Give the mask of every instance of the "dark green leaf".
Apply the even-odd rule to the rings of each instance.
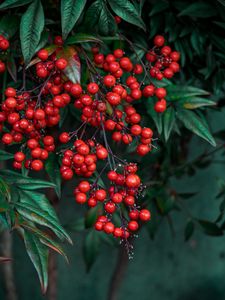
[[[85,16],[85,23],[86,23],[88,28],[90,28],[94,29],[96,26],[99,20],[102,6],[102,1],[100,0],[98,0],[91,4],[91,5],[88,9]]]
[[[108,2],[112,9],[115,13],[117,15],[127,22],[137,26],[145,30],[145,25],[138,12],[132,3],[128,0],[108,0]]]
[[[182,100],[178,103],[180,104],[186,109],[195,109],[200,107],[209,106],[214,106],[217,104],[214,101],[199,97],[195,97],[191,98],[187,98],[183,100]]]
[[[174,125],[175,119],[175,112],[173,108],[171,107],[169,107],[163,115],[163,119],[164,133],[165,140],[167,141],[169,138]]]
[[[76,33],[75,35],[71,36],[66,40],[66,44],[69,45],[71,45],[79,43],[91,42],[98,43],[102,43],[101,39],[93,35],[82,33]]]
[[[34,235],[29,232],[24,231],[24,241],[27,252],[38,274],[42,289],[43,293],[45,293],[47,289],[48,281],[48,248],[40,242],[40,240]]]
[[[100,34],[104,35],[105,36],[110,35],[114,35],[115,34],[117,30],[117,26],[113,16],[112,15],[109,10],[107,6],[102,1],[102,6],[99,20],[98,27],[99,25],[99,30]]]
[[[61,177],[60,173],[58,160],[56,155],[53,153],[51,153],[48,158],[45,165],[46,172],[47,172],[50,178],[51,182],[53,182],[55,185],[55,190],[59,198],[61,197]]]
[[[165,10],[169,7],[169,3],[166,1],[159,1],[155,3],[152,8],[149,15],[152,16]]]
[[[186,128],[193,132],[197,135],[201,137],[207,141],[213,146],[215,147],[216,145],[216,143],[213,137],[204,123],[201,119],[201,118],[197,116],[198,115],[193,112],[188,110],[183,110],[179,109],[177,112],[177,116],[179,120],[183,123]]]
[[[85,6],[86,2],[86,0],[61,0],[61,13],[62,31],[62,35],[63,39],[66,39],[69,33],[73,28],[75,24],[79,18]]]
[[[201,226],[204,231],[207,235],[215,236],[219,236],[223,235],[223,230],[219,227],[218,226],[218,225],[209,221],[202,220],[198,220],[198,222]]]
[[[9,39],[10,38],[17,32],[19,24],[19,20],[18,16],[9,15],[5,15],[1,18],[0,23],[0,34],[4,35],[5,37]]]
[[[0,6],[0,10],[3,9],[7,9],[16,7],[23,6],[27,4],[28,4],[34,0],[5,0]]]
[[[84,246],[84,257],[87,269],[88,272],[96,259],[99,252],[100,247],[100,243],[98,234],[99,233],[94,230],[91,230],[87,235],[85,239]]]
[[[0,161],[3,160],[13,159],[14,158],[14,154],[12,154],[3,150],[0,149]]]
[[[163,127],[161,126],[163,125],[162,122],[162,115],[157,113],[156,112],[154,109],[153,99],[152,98],[148,98],[147,103],[146,101],[147,112],[151,117],[155,123],[156,126],[159,134],[163,133],[162,132]]]
[[[14,203],[14,205],[19,214],[25,218],[26,219],[41,225],[49,228],[61,239],[65,239],[72,244],[72,242],[69,236],[65,231],[63,228],[55,218],[51,216],[47,213],[39,208],[37,210],[36,206],[29,205],[26,203],[27,204],[18,203]]]
[[[191,220],[189,220],[186,225],[184,234],[185,236],[185,241],[188,241],[190,239],[194,232],[195,226],[193,221]]]
[[[186,16],[201,18],[206,18],[211,17],[216,15],[217,13],[216,9],[213,6],[208,3],[204,2],[196,2],[191,4],[179,13],[179,16]]]
[[[28,64],[35,52],[39,43],[44,26],[44,13],[42,5],[40,1],[41,0],[35,0],[34,2],[30,4],[30,5],[26,11],[23,15],[21,19],[20,29],[20,33],[21,47],[25,63],[26,64]]]

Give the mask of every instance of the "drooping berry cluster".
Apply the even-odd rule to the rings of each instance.
[[[105,55],[100,50],[98,46],[92,48],[92,52],[90,56],[82,49],[79,55],[85,60],[90,76],[90,81],[82,84],[70,81],[66,72],[69,63],[65,57],[61,57],[63,46],[62,38],[58,36],[54,41],[54,47],[39,50],[36,57],[31,65],[35,64],[34,70],[35,76],[31,79],[36,83],[32,89],[26,90],[25,83],[20,91],[9,86],[5,91],[5,99],[1,105],[0,116],[0,131],[2,135],[1,140],[4,144],[9,145],[16,143],[21,145],[19,151],[15,153],[13,166],[17,169],[24,167],[36,171],[42,170],[50,152],[55,152],[55,145],[56,139],[65,146],[60,152],[61,164],[60,170],[63,180],[71,180],[74,175],[90,179],[90,181],[82,180],[74,190],[75,201],[81,204],[87,203],[89,207],[99,206],[101,212],[96,221],[95,229],[125,240],[140,227],[138,221],[147,221],[151,218],[149,210],[139,208],[139,201],[143,193],[144,187],[137,173],[138,169],[136,163],[128,163],[120,158],[112,151],[108,138],[108,132],[114,142],[128,145],[135,142],[136,152],[139,156],[144,156],[152,150],[153,132],[151,128],[143,126],[141,116],[133,105],[142,98],[154,97],[158,100],[152,102],[156,112],[162,113],[166,108],[166,89],[154,85],[151,81],[153,77],[160,80],[164,77],[169,78],[179,70],[179,53],[164,45],[164,37],[156,36],[154,40],[154,46],[146,55],[146,64],[141,61],[134,64],[121,48]],[[73,132],[64,131],[55,139],[50,133],[51,127],[59,125],[60,119],[60,110],[72,103],[81,113],[81,126]],[[118,225],[114,217],[117,211],[121,221]],[[106,186],[101,186],[100,181],[103,177],[106,182]],[[102,162],[106,163],[104,167],[99,170]]]
[[[8,40],[2,35],[0,35],[0,57],[3,56],[8,49],[10,45]],[[6,68],[5,64],[2,60],[1,58],[0,60],[0,73],[1,73],[5,72]]]

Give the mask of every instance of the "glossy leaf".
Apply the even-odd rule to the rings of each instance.
[[[193,132],[197,135],[201,137],[207,141],[213,146],[216,146],[216,143],[213,137],[207,127],[198,115],[193,112],[189,110],[178,110],[177,115],[178,119],[183,123],[186,128]]]
[[[199,97],[192,97],[194,98],[189,98],[185,99],[179,103],[186,109],[195,109],[201,107],[210,106],[214,106],[217,104],[214,101]]]
[[[108,0],[109,4],[116,15],[117,15],[127,22],[137,26],[145,30],[145,25],[134,5],[128,0]]]
[[[76,33],[75,35],[71,36],[66,40],[66,44],[69,45],[71,45],[81,43],[91,42],[98,43],[102,43],[101,39],[93,35],[82,33]]]
[[[66,39],[68,35],[73,28],[75,24],[79,18],[85,6],[86,2],[86,0],[61,0],[61,13],[62,31],[62,35],[63,39]]]
[[[0,10],[13,8],[26,5],[27,4],[28,4],[34,0],[5,0],[0,6]]]
[[[201,2],[196,2],[189,5],[183,10],[179,13],[179,16],[186,16],[202,18],[207,18],[213,16],[215,16],[217,13],[216,9],[211,5],[209,3]]]
[[[12,154],[3,150],[0,150],[0,161],[3,160],[13,159],[14,158],[14,154]]]
[[[55,190],[59,199],[61,196],[61,178],[58,161],[56,156],[54,153],[50,153],[50,154],[46,162],[45,167],[46,171],[48,174],[50,178],[51,182],[53,182],[55,185]]]
[[[154,104],[152,103],[154,103],[152,98],[148,98],[147,102],[146,103],[147,112],[151,117],[153,120],[157,128],[159,134],[163,133],[162,132],[163,127],[162,120],[162,115],[157,113],[154,109]]]
[[[113,35],[115,34],[117,30],[117,26],[113,16],[106,5],[105,5],[103,1],[102,4],[100,16],[98,25],[99,27],[99,32],[103,35],[107,36],[108,35]]]
[[[38,274],[39,280],[40,280],[43,293],[45,293],[47,289],[48,281],[48,250],[47,246],[43,245],[37,237],[29,232],[24,231],[24,241],[26,248],[28,254]]]
[[[84,257],[87,269],[87,271],[89,271],[95,260],[99,252],[100,247],[100,243],[98,234],[99,233],[94,230],[90,230],[85,239],[84,246]]]
[[[35,0],[34,2],[30,4],[27,10],[23,15],[21,19],[20,29],[20,33],[21,47],[25,63],[26,64],[28,64],[35,52],[39,43],[44,26],[44,13],[42,5],[40,0]]]
[[[163,122],[164,132],[164,136],[166,141],[168,140],[172,131],[175,121],[175,112],[173,108],[171,107],[169,107],[165,112],[163,115]]]
[[[63,228],[55,218],[51,216],[47,213],[39,208],[38,209],[34,206],[26,204],[18,203],[14,203],[14,205],[19,214],[25,218],[25,219],[29,220],[38,224],[49,228],[61,239],[65,239],[72,244],[72,242],[69,236],[65,231]]]
[[[10,38],[17,32],[19,24],[19,20],[18,16],[8,15],[4,15],[0,20],[0,34],[4,35],[6,38]]]
[[[190,239],[194,232],[195,226],[193,221],[191,220],[189,220],[186,225],[184,234],[185,236],[185,241],[188,241]]]

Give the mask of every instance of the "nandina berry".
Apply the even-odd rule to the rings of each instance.
[[[166,68],[163,73],[164,73],[164,77],[169,79],[173,77],[174,73],[175,72],[171,69],[173,68]]]
[[[31,151],[31,154],[32,158],[40,158],[42,153],[42,149],[39,147],[36,148]]]
[[[140,179],[138,175],[134,174],[129,174],[126,178],[125,182],[126,182],[127,187],[131,188],[135,188],[139,186],[140,184]]]
[[[97,203],[96,199],[91,197],[91,198],[88,199],[87,203],[89,207],[94,207],[98,204]]]
[[[146,221],[150,220],[151,216],[150,211],[146,209],[142,209],[139,214],[139,216],[140,220],[145,221]]]
[[[130,129],[131,133],[132,134],[136,136],[140,135],[142,131],[142,129],[140,125],[134,124],[136,125],[132,125]]]
[[[120,104],[121,100],[121,98],[117,93],[109,92],[106,94],[106,98],[109,103],[114,106],[118,106],[116,105]]]
[[[98,158],[102,160],[106,159],[108,155],[108,152],[104,147],[100,146],[102,147],[98,147],[96,151],[96,154]]]
[[[112,170],[108,172],[107,176],[110,181],[116,181],[117,177],[118,177],[117,173],[114,171]]]
[[[118,16],[114,16],[114,17],[116,24],[117,24],[121,23],[122,19]]]
[[[97,64],[102,64],[104,61],[104,55],[99,53],[99,54],[94,55],[94,62]]]
[[[165,46],[161,49],[161,53],[165,56],[168,56],[171,52],[171,48],[169,46]]]
[[[54,40],[54,44],[58,46],[62,46],[64,42],[63,41],[62,37],[60,36],[55,36]]]
[[[151,149],[148,145],[143,144],[139,144],[137,147],[137,150],[136,150],[139,155],[142,156],[146,155]]]
[[[105,224],[103,228],[105,232],[105,233],[109,234],[113,233],[115,227],[113,223],[112,222],[109,222],[105,223]]]
[[[16,95],[16,90],[14,88],[10,87],[8,87],[5,91],[5,96],[8,97],[15,97]]]
[[[67,143],[70,139],[70,137],[68,133],[66,132],[64,132],[60,134],[59,139],[61,143]]]
[[[150,97],[154,95],[155,87],[152,85],[149,85],[145,86],[142,92],[144,97]]]
[[[95,228],[97,231],[101,231],[103,229],[103,225],[104,225],[102,222],[98,221],[95,223]]]
[[[99,91],[99,87],[98,84],[97,84],[94,82],[90,83],[87,85],[87,90],[89,93],[94,95],[95,94]]]
[[[78,186],[78,188],[81,192],[86,193],[90,190],[90,183],[87,181],[81,181]]]
[[[106,198],[107,194],[105,190],[104,189],[100,189],[95,192],[95,196],[96,200],[100,201],[104,201]]]
[[[35,161],[34,159],[31,163],[31,168],[36,171],[39,171],[43,169],[43,162],[41,160],[37,159]]]
[[[137,230],[139,226],[137,222],[133,220],[134,221],[130,221],[128,224],[128,229],[131,231],[137,231]]]
[[[154,110],[159,113],[161,113],[165,111],[166,109],[166,100],[164,99],[160,99],[162,100],[157,101],[154,107]]]
[[[9,41],[8,40],[4,38],[5,39],[1,39],[0,42],[0,49],[4,51],[6,51],[9,47]]]
[[[65,169],[64,172],[63,170],[61,174],[63,179],[66,180],[68,180],[72,179],[73,175],[73,170],[69,168]]]
[[[138,75],[143,73],[143,69],[142,65],[138,64],[137,63],[134,67],[133,72]]]
[[[80,84],[72,84],[71,88],[70,89],[70,93],[75,97],[79,97],[82,93],[82,88]]]
[[[152,138],[153,134],[153,132],[150,128],[144,127],[146,128],[142,128],[141,135],[142,137],[146,139],[151,138]]]
[[[121,203],[123,201],[123,197],[120,193],[116,193],[111,196],[113,197],[111,197],[113,202],[116,203]]]
[[[16,152],[14,156],[15,161],[20,162],[24,161],[25,157],[25,154],[22,152]]]
[[[160,47],[162,47],[164,45],[165,41],[164,37],[160,35],[158,35],[154,37],[154,41],[153,41],[155,46]]]
[[[44,110],[39,108],[40,109],[36,109],[34,112],[34,118],[37,120],[43,120],[45,117],[45,111]]]
[[[179,61],[180,57],[180,53],[176,51],[174,51],[170,53],[170,58],[174,61],[176,62]]]
[[[164,88],[156,88],[155,91],[155,96],[160,99],[164,98],[165,97],[167,93],[166,94],[166,89]]]
[[[2,137],[2,142],[7,145],[11,144],[13,142],[13,138],[11,134],[7,133],[5,133]]]
[[[115,203],[114,203],[110,201],[108,202],[104,205],[105,212],[106,211],[108,213],[113,214],[115,212],[116,208],[116,207]]]
[[[122,49],[115,49],[113,53],[116,58],[120,58],[123,57],[124,52],[123,51]]]
[[[133,196],[129,195],[124,198],[124,203],[130,206],[133,206],[135,203],[135,198]]]
[[[75,194],[75,198],[76,202],[80,204],[84,204],[87,200],[87,197],[85,193],[79,192]]]
[[[48,55],[49,55],[47,50],[46,49],[42,49],[38,51],[37,55],[39,58],[40,59],[43,61],[47,60],[48,59]]]
[[[106,75],[103,80],[104,83],[106,87],[111,87],[115,85],[116,81],[115,77],[112,75]]]
[[[37,69],[36,73],[39,78],[46,78],[48,74],[48,71],[45,69],[47,68],[41,67]]]
[[[55,66],[60,70],[63,70],[67,67],[68,63],[66,59],[62,58],[60,58],[55,62]]]
[[[117,227],[114,229],[113,235],[116,237],[121,237],[123,234],[123,230],[121,228]]]
[[[52,136],[48,135],[44,137],[43,140],[44,145],[49,146],[54,144],[54,138]]]
[[[137,210],[131,210],[129,213],[129,215],[130,219],[134,220],[138,220],[139,216],[139,211]]]

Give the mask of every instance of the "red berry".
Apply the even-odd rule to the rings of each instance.
[[[2,142],[7,145],[11,144],[13,142],[13,138],[11,134],[7,133],[5,133],[2,137]]]
[[[62,58],[60,58],[55,62],[55,66],[60,70],[63,70],[67,67],[68,63],[66,59]]]
[[[90,185],[88,181],[81,181],[78,186],[78,188],[81,192],[86,193],[90,190]]]
[[[37,159],[38,160],[33,160],[31,163],[31,168],[36,171],[39,171],[43,169],[43,162],[42,161]]]
[[[112,222],[107,222],[104,226],[103,228],[106,233],[108,234],[113,233],[115,227],[114,226]]]
[[[97,84],[94,82],[90,83],[87,85],[87,91],[91,94],[96,94],[98,92],[99,88],[98,84]]]
[[[25,154],[22,152],[16,152],[14,156],[15,161],[20,162],[24,161],[25,157]]]
[[[59,139],[61,143],[67,143],[70,139],[69,134],[66,132],[64,132],[60,134]]]
[[[15,97],[16,95],[16,90],[14,88],[10,87],[8,87],[5,91],[6,98],[7,97]]]
[[[104,208],[106,212],[111,214],[115,212],[116,208],[115,203],[114,203],[110,201],[105,204]]]
[[[155,96],[160,99],[164,98],[165,97],[167,93],[166,94],[166,89],[164,88],[156,88],[155,91]]]
[[[121,203],[123,200],[123,196],[119,193],[115,193],[114,195],[113,193],[112,200],[114,203]]]
[[[116,80],[114,76],[112,75],[106,75],[103,80],[103,81],[105,85],[105,86],[110,87],[114,86],[116,82]]]
[[[76,202],[80,204],[84,204],[87,200],[87,197],[85,193],[79,192],[77,194],[76,192],[75,198]]]
[[[48,55],[49,55],[47,50],[46,49],[42,49],[38,51],[37,55],[39,58],[40,59],[43,61],[47,60],[48,59]]]
[[[100,201],[104,201],[105,200],[107,195],[105,190],[104,189],[100,189],[95,192],[95,196],[96,200]]]
[[[139,216],[140,220],[145,221],[146,221],[150,220],[151,216],[150,211],[146,209],[142,209],[139,214]]]
[[[164,37],[160,35],[156,35],[158,36],[155,36],[154,41],[154,45],[158,47],[162,47],[164,45],[165,41]]]
[[[98,158],[102,160],[106,159],[108,155],[108,152],[104,147],[100,146],[102,147],[98,147],[96,151],[96,154]]]
[[[103,229],[103,225],[104,225],[102,222],[98,221],[95,223],[95,228],[97,231],[101,231]]]
[[[137,230],[139,226],[137,222],[135,221],[130,221],[128,224],[128,229],[132,231],[136,231]]]
[[[164,99],[160,99],[162,100],[157,101],[154,107],[154,110],[159,113],[161,113],[165,111],[166,109],[166,100]]]

